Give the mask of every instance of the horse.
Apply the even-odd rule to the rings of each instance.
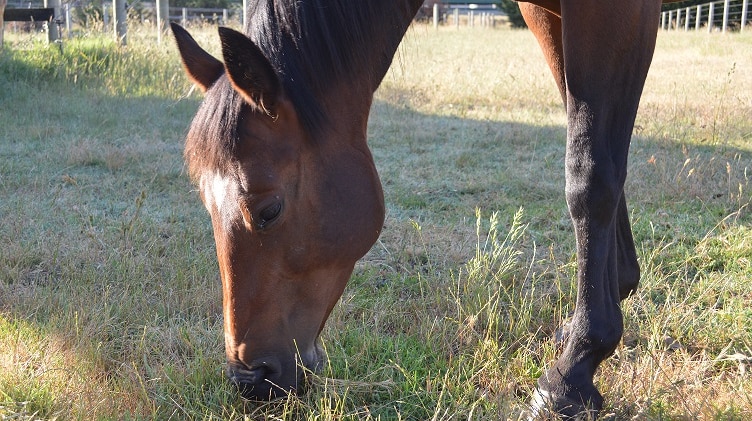
[[[248,7],[248,20],[243,33],[219,27],[223,63],[202,49],[183,27],[171,25],[186,74],[205,94],[187,133],[184,156],[189,172],[211,217],[222,288],[227,375],[244,397],[256,400],[274,399],[304,388],[304,373],[323,365],[318,336],[353,271],[354,265],[378,239],[386,215],[382,188],[367,141],[367,122],[374,93],[390,66],[398,46],[423,0],[254,0]],[[614,352],[624,332],[620,302],[636,289],[640,275],[624,192],[629,144],[641,94],[655,47],[661,1],[537,0],[520,4],[523,16],[542,49],[566,108],[565,198],[574,228],[577,258],[577,297],[564,348],[557,360],[540,376],[532,402],[532,414],[556,414],[566,417],[595,413],[603,407],[603,398],[592,381],[599,365]]]

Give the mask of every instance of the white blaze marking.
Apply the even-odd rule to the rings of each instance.
[[[203,175],[200,182],[206,208],[211,214],[212,210],[212,207],[215,206],[219,214],[221,214],[227,198],[227,189],[232,180],[228,177],[224,177],[218,173]]]

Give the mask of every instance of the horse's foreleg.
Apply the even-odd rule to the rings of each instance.
[[[548,405],[562,415],[574,416],[588,409],[601,409],[603,400],[593,383],[593,377],[600,363],[613,352],[621,339],[623,324],[619,301],[634,287],[639,276],[623,190],[625,180],[629,143],[641,93],[654,49],[660,2],[605,2],[601,0],[562,2],[562,37],[568,123],[566,159],[566,197],[576,235],[578,264],[576,305],[568,340],[561,356],[539,380],[539,406]]]
[[[519,6],[523,16],[530,30],[536,38],[552,73],[565,105],[567,101],[562,39],[561,11],[550,5],[540,6],[532,3],[520,2]],[[624,195],[622,196],[617,215],[618,280],[621,299],[627,298],[636,288],[639,280],[639,269]]]

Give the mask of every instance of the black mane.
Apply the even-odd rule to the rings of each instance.
[[[286,92],[291,98],[305,127],[314,132],[321,128],[326,118],[317,100],[332,84],[340,81],[367,80],[375,91],[387,69],[395,49],[414,13],[406,5],[407,1],[369,0],[258,0],[249,5],[249,20],[244,31],[261,49],[281,76]]]
[[[286,94],[291,100],[305,129],[315,138],[329,122],[320,101],[332,87],[341,82],[370,84],[371,90],[375,91],[387,71],[397,47],[422,0],[252,0],[248,7],[249,20],[244,31],[263,52],[278,74]],[[197,171],[194,160],[211,162],[195,162],[200,167],[212,166],[218,169],[231,158],[238,140],[237,128],[244,104],[223,75],[208,92],[192,123],[185,152],[193,174]]]

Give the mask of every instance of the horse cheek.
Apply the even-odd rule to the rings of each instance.
[[[372,164],[362,165],[351,159],[343,159],[344,164],[330,171],[324,183],[324,191],[328,192],[328,198],[326,208],[325,223],[322,227],[322,236],[325,240],[326,245],[338,249],[335,254],[347,260],[352,264],[368,252],[379,236],[384,220],[384,211],[383,194],[378,177]]]

